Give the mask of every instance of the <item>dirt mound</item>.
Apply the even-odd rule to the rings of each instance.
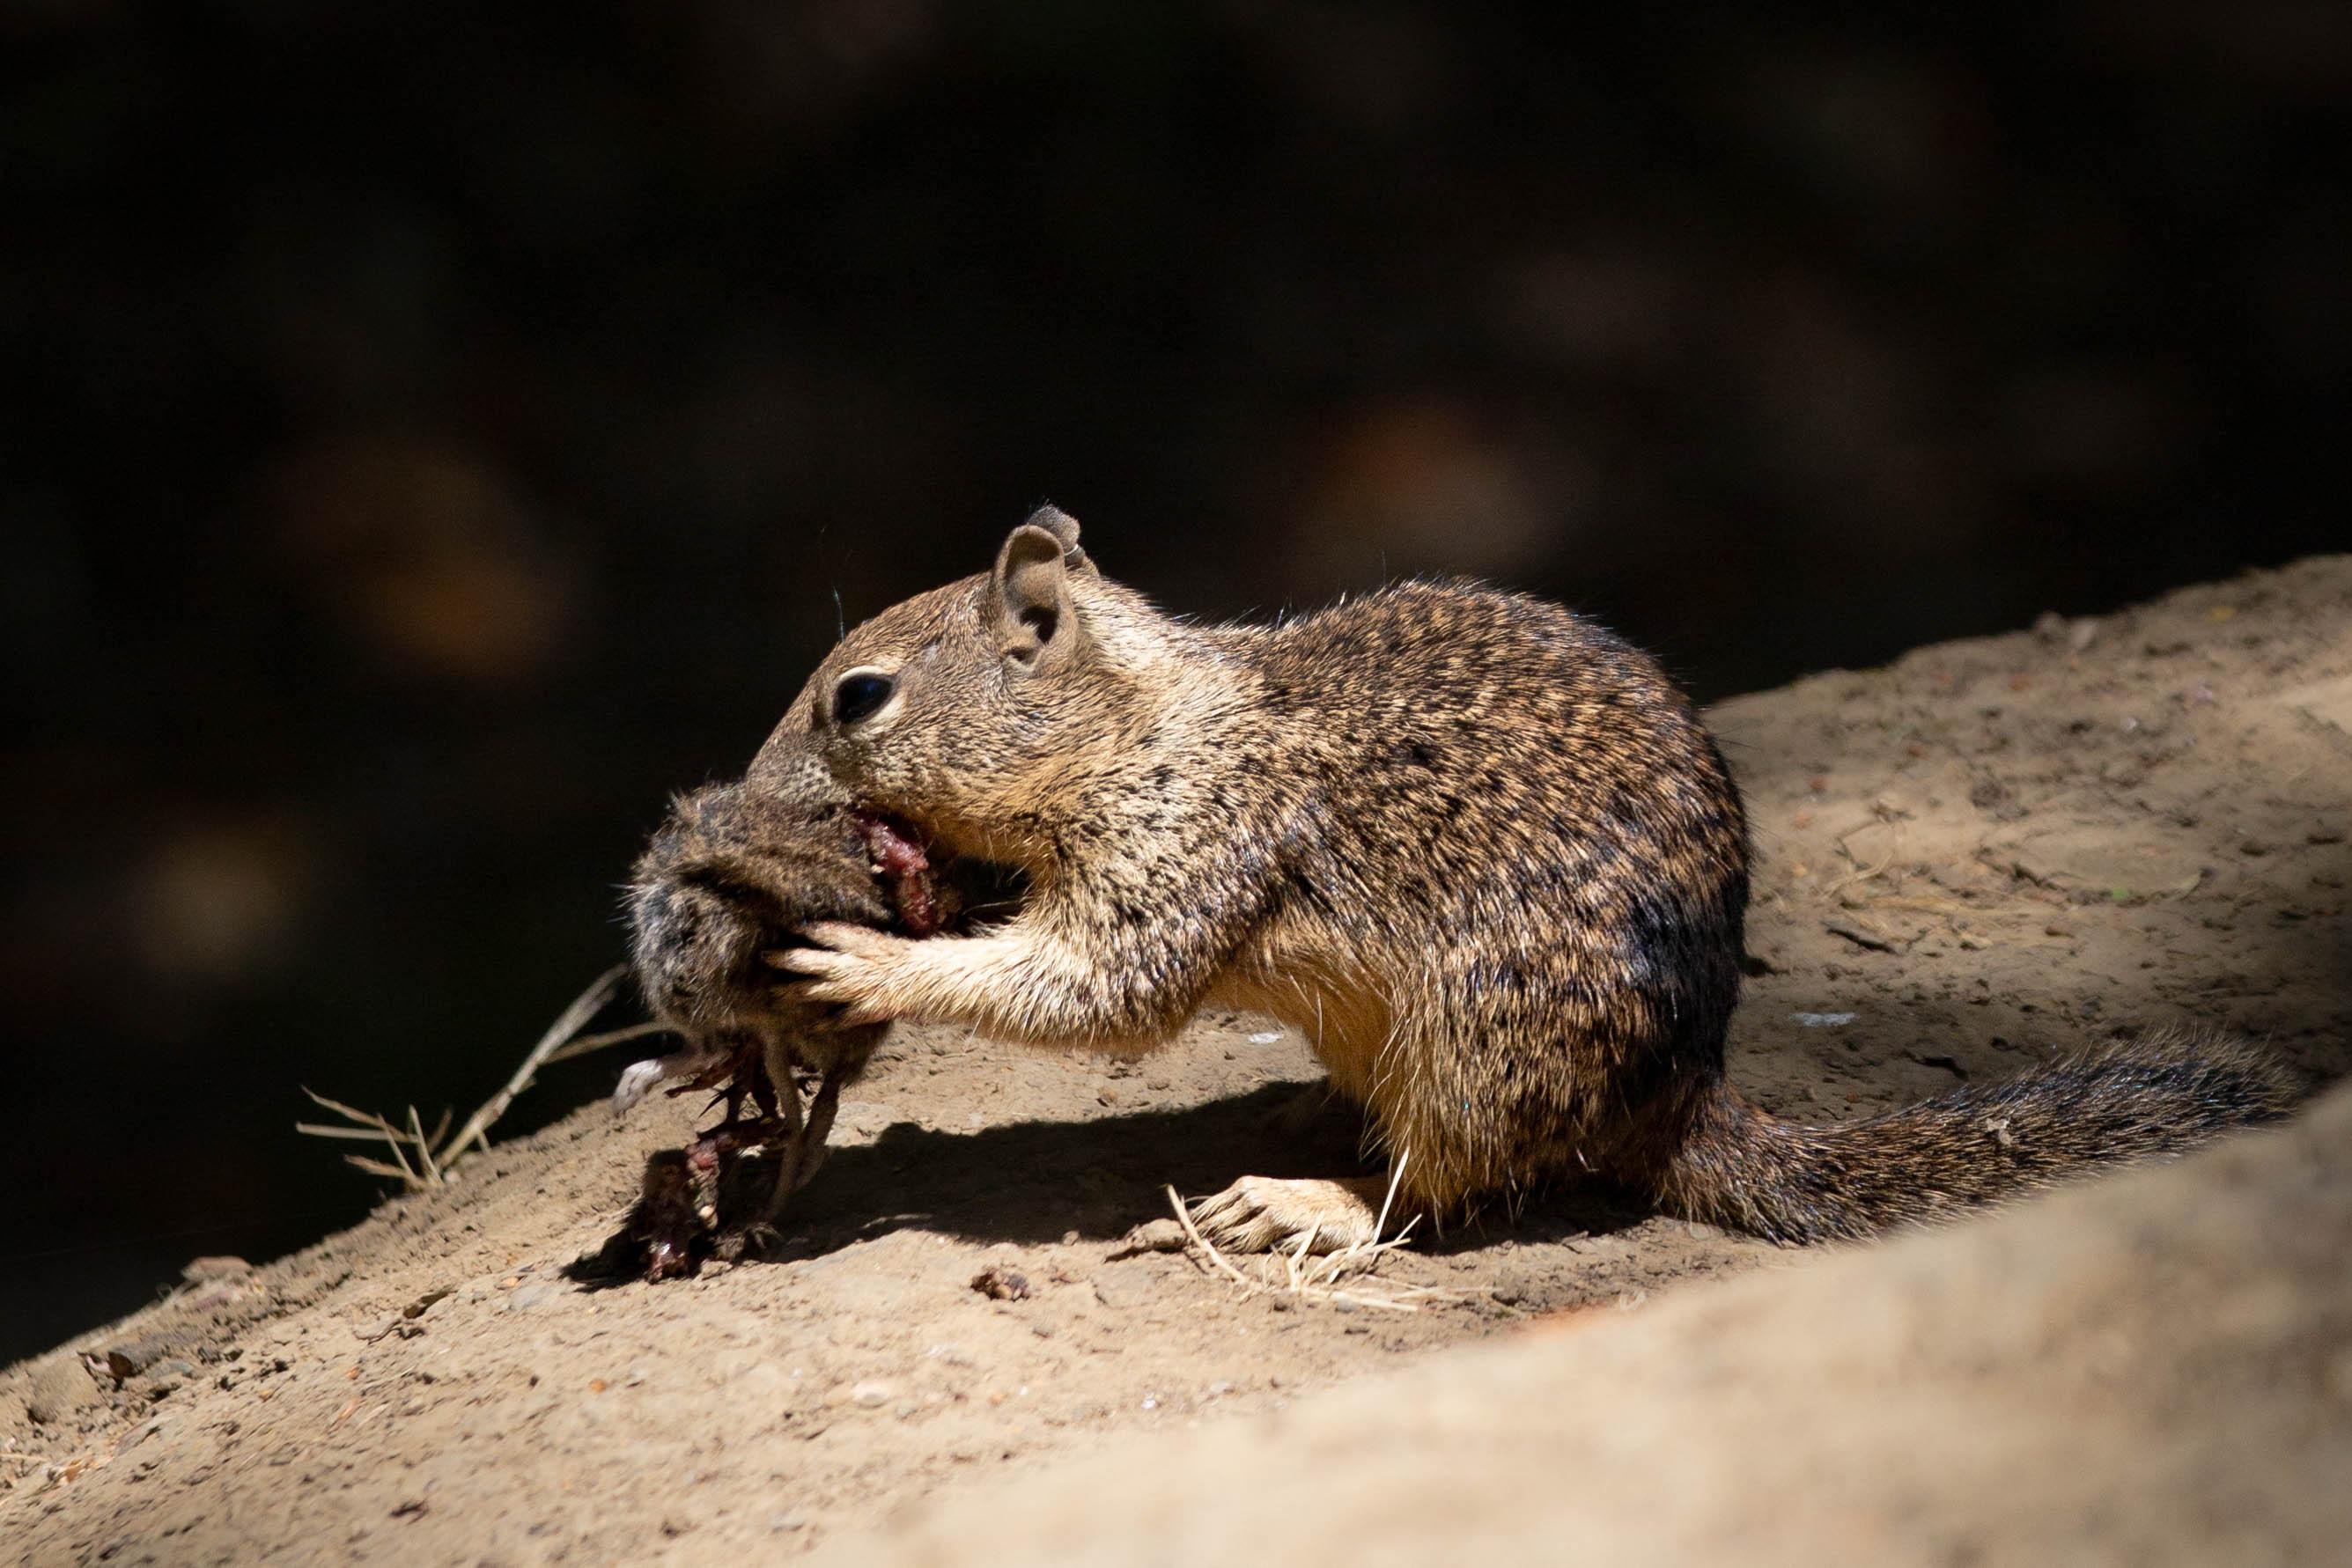
[[[1178,1255],[1112,1256],[1120,1234],[1166,1210],[1160,1185],[1208,1192],[1242,1172],[1328,1175],[1352,1166],[1358,1129],[1339,1108],[1300,1101],[1313,1076],[1304,1048],[1252,1019],[1208,1017],[1171,1050],[1136,1063],[1029,1052],[921,1030],[898,1032],[841,1115],[836,1148],[779,1259],[657,1287],[583,1288],[562,1272],[613,1233],[648,1151],[682,1141],[692,1107],[663,1102],[620,1122],[597,1106],[482,1158],[454,1188],[391,1202],[364,1225],[264,1270],[211,1266],[166,1302],[0,1375],[0,1533],[32,1562],[629,1561],[797,1549],[866,1531],[940,1487],[1097,1448],[1106,1437],[1273,1415],[1303,1392],[1528,1323],[1602,1320],[1641,1329],[1665,1292],[1712,1275],[1822,1260],[1566,1194],[1537,1205],[1515,1227],[1429,1239],[1383,1263],[1390,1291],[1426,1287],[1416,1312],[1241,1291]],[[2352,763],[2352,559],[2336,558],[2183,592],[2124,615],[1918,651],[1885,671],[1830,674],[1722,706],[1714,716],[1752,802],[1761,852],[1750,993],[1734,1030],[1735,1078],[1773,1110],[1822,1120],[1869,1112],[2148,1024],[2223,1025],[2260,1038],[2315,1082],[2347,1068],[2347,763]],[[2088,1318],[2042,1319],[2039,1296],[1988,1272],[1980,1347],[2045,1345],[2070,1389],[2108,1375]],[[1606,1409],[1568,1405],[1613,1429],[1664,1432],[1728,1364],[1717,1354],[1647,1411],[1625,1371]],[[1893,1343],[1820,1319],[1820,1355],[1895,1378]],[[1958,1236],[1824,1266],[1925,1281]],[[2002,1222],[2004,1238],[2098,1212],[2083,1194]],[[2088,1437],[2127,1434],[2142,1406],[2084,1406]],[[1784,1321],[1757,1295],[1675,1308]],[[1964,1379],[1920,1395],[1922,1417],[1969,1395]],[[1667,1512],[1689,1479],[1668,1469],[1649,1481]],[[2083,1247],[2129,1250],[2153,1220]],[[2149,1322],[2167,1303],[2145,1290],[2126,1321]],[[2235,1150],[2164,1177],[2237,1168]]]
[[[2339,1562],[2352,1521],[2352,1091],[2338,1091],[2291,1128],[2252,1135],[2179,1166],[2128,1174],[1964,1228],[1685,1294],[1641,1314],[1592,1311],[1318,1396],[1286,1413],[1171,1438],[1127,1438],[1106,1452],[985,1488],[823,1555],[825,1563],[1429,1563],[1459,1560],[1465,1540],[1494,1562],[2207,1563]]]

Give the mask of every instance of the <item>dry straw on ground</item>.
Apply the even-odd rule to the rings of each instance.
[[[1311,1254],[1314,1234],[1302,1236],[1296,1249],[1270,1253],[1260,1274],[1246,1273],[1200,1231],[1186,1203],[1171,1186],[1164,1189],[1192,1251],[1207,1266],[1250,1294],[1276,1293],[1388,1311],[1416,1312],[1423,1301],[1450,1293],[1431,1286],[1395,1287],[1385,1283],[1366,1288],[1381,1258],[1407,1245],[1419,1217],[1408,1220],[1391,1236],[1386,1234],[1389,1218],[1408,1156],[1400,1156],[1391,1169],[1389,1186],[1370,1239],[1359,1238],[1345,1248],[1328,1254]],[[1345,1279],[1358,1281],[1343,1287]]]

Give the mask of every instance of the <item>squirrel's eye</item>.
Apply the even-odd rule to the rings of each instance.
[[[835,688],[833,706],[835,722],[845,725],[853,724],[871,716],[887,703],[895,690],[895,680],[887,675],[872,672],[856,672],[843,678]]]

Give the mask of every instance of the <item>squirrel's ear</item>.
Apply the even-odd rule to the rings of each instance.
[[[1070,524],[1070,544],[1050,528],[1031,522],[1013,529],[1001,548],[987,591],[987,614],[1000,651],[1018,665],[1038,671],[1065,664],[1075,650],[1079,632],[1069,591],[1067,553],[1075,549],[1075,523]]]
[[[1048,503],[1040,507],[1024,521],[1024,527],[1041,528],[1054,536],[1061,543],[1066,567],[1074,573],[1093,574],[1097,569],[1079,543],[1080,526],[1078,520]]]

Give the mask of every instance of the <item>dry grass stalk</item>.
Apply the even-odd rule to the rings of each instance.
[[[609,1002],[627,972],[627,966],[616,966],[603,974],[560,1014],[505,1084],[451,1134],[446,1110],[428,1134],[414,1105],[405,1109],[404,1124],[347,1105],[305,1088],[304,1092],[315,1103],[344,1118],[347,1124],[297,1123],[297,1131],[314,1137],[381,1143],[392,1156],[390,1161],[355,1154],[345,1155],[346,1162],[369,1173],[401,1181],[413,1191],[445,1186],[458,1164],[469,1155],[488,1150],[488,1129],[532,1082],[542,1066],[666,1030],[667,1026],[652,1022],[587,1036],[579,1033]]]

